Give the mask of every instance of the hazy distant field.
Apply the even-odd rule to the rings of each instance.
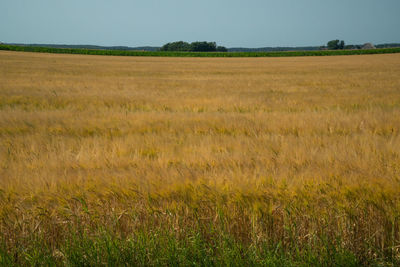
[[[24,53],[0,51],[0,265],[20,264],[111,265],[128,263],[138,265],[220,265],[317,265],[400,264],[400,54],[322,57],[266,58],[188,58],[112,57]]]

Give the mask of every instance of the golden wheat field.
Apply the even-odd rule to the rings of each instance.
[[[324,256],[329,246],[351,252],[362,265],[375,262],[393,263],[400,262],[400,54],[353,56],[274,58],[187,58],[117,57],[0,52],[0,230],[5,254],[13,256],[15,262],[23,264],[29,250],[37,240],[50,251],[56,262],[66,262],[67,252],[62,249],[63,244],[78,232],[92,239],[105,231],[118,240],[134,240],[138,232],[153,233],[163,228],[178,240],[185,240],[191,231],[198,232],[204,242],[215,242],[222,232],[247,248],[256,248],[261,244],[276,245],[285,252],[312,250]]]

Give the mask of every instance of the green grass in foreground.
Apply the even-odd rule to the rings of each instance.
[[[150,233],[146,231],[140,232],[129,238],[118,238],[105,231],[100,232],[95,236],[91,236],[78,232],[69,237],[64,243],[56,246],[47,243],[44,236],[36,235],[29,240],[26,246],[21,245],[8,251],[5,245],[0,245],[0,266],[7,266],[131,266],[347,266],[378,265],[378,262],[361,262],[350,252],[343,249],[339,249],[328,240],[322,240],[325,246],[315,248],[311,247],[301,250],[294,244],[292,250],[288,251],[282,248],[281,244],[260,244],[256,247],[252,246],[245,246],[227,234],[219,233],[212,238],[205,239],[200,232],[193,231],[180,238],[168,231],[158,230]]]
[[[72,54],[102,55],[123,56],[151,56],[174,57],[282,57],[305,56],[322,56],[345,55],[381,54],[394,53],[400,53],[400,48],[389,48],[365,50],[332,50],[310,51],[298,51],[276,52],[164,52],[130,51],[108,50],[75,49],[55,48],[8,45],[0,45],[0,50],[14,51],[33,52],[49,53]]]

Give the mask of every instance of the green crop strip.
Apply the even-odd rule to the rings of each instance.
[[[71,54],[99,55],[120,56],[142,56],[165,57],[289,57],[312,56],[324,56],[347,55],[356,55],[377,54],[400,53],[400,48],[387,48],[381,49],[359,50],[332,50],[310,51],[296,51],[274,52],[169,52],[159,51],[155,52],[143,51],[131,51],[109,50],[76,49],[39,47],[7,45],[0,45],[0,50],[15,51],[48,53]]]

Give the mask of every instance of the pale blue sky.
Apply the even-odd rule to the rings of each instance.
[[[187,0],[19,0],[0,0],[0,42],[29,43],[82,44],[139,46],[146,45],[159,46],[171,41],[215,41],[219,44],[230,47],[298,46],[321,45],[332,39],[343,39],[348,43],[360,43],[371,42],[375,43],[400,42],[400,0],[236,0],[205,0],[199,1]]]

